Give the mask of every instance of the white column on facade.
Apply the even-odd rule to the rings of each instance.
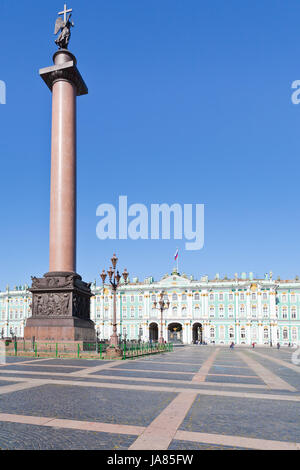
[[[251,344],[251,323],[250,325],[249,320],[247,320],[246,327],[246,342],[247,344]]]
[[[261,321],[259,319],[258,324],[258,342],[259,344],[263,344],[263,326]]]
[[[187,324],[185,323],[188,323],[184,321],[182,322],[183,334],[183,342],[184,344],[188,344],[188,330],[189,328]]]
[[[9,337],[9,313],[10,309],[9,302],[9,291],[7,291],[6,300],[6,316],[4,332],[4,336]]]
[[[271,328],[270,335],[270,342],[271,340],[273,346],[277,344],[277,328],[276,307],[276,291],[270,291],[269,300],[269,310],[270,308],[269,315]]]
[[[193,294],[190,292],[188,292],[187,295],[187,305],[188,317],[192,319],[193,319]]]
[[[251,309],[250,298],[250,294],[248,291],[246,294],[246,316],[247,320],[250,320],[251,318]]]
[[[262,322],[262,307],[261,292],[257,292],[257,297],[258,313],[258,320]]]
[[[27,312],[27,304],[30,302],[27,299],[27,291],[24,292],[23,301],[22,315],[21,328],[21,336],[24,336],[24,326],[26,322]]]
[[[91,316],[91,320],[93,320],[96,324],[96,295],[95,292],[92,298],[91,296],[90,306]]]
[[[239,295],[237,291],[235,294],[235,340],[235,344],[239,344],[240,343],[240,339],[239,322],[239,318],[240,314],[239,309],[239,302],[238,304],[239,297],[238,297]]]

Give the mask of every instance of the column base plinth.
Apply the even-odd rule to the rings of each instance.
[[[96,336],[94,323],[90,319],[90,298],[92,295],[90,288],[90,284],[83,282],[80,276],[75,273],[56,272],[54,273],[48,273],[42,278],[32,278],[32,286],[30,290],[32,293],[32,317],[28,318],[24,331],[24,340],[30,340],[35,339],[35,341],[75,341],[96,342]]]

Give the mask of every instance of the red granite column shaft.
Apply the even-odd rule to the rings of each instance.
[[[52,139],[51,162],[51,186],[50,209],[50,237],[49,272],[76,272],[76,89],[72,82],[65,79],[59,79],[53,83],[52,94]],[[62,64],[64,57],[58,55],[58,59]],[[65,60],[70,60],[67,55]]]

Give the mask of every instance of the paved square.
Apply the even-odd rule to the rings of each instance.
[[[300,367],[293,364],[291,360],[292,350],[280,350],[265,348],[237,348],[231,351],[226,347],[198,346],[177,347],[171,352],[134,360],[114,361],[63,359],[41,359],[9,357],[6,364],[0,366],[0,449],[107,449],[155,450],[254,449],[300,449],[300,433],[299,429],[300,413]]]

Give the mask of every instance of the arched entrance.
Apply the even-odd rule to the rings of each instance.
[[[200,323],[195,323],[193,326],[192,334],[193,336],[193,342],[194,344],[197,342],[201,344],[203,343],[203,331],[202,324]]]
[[[182,325],[179,323],[172,323],[168,325],[168,342],[177,343],[182,343],[182,334],[183,336]]]
[[[158,340],[158,325],[155,323],[151,323],[149,327],[149,340],[153,342],[159,341]]]

